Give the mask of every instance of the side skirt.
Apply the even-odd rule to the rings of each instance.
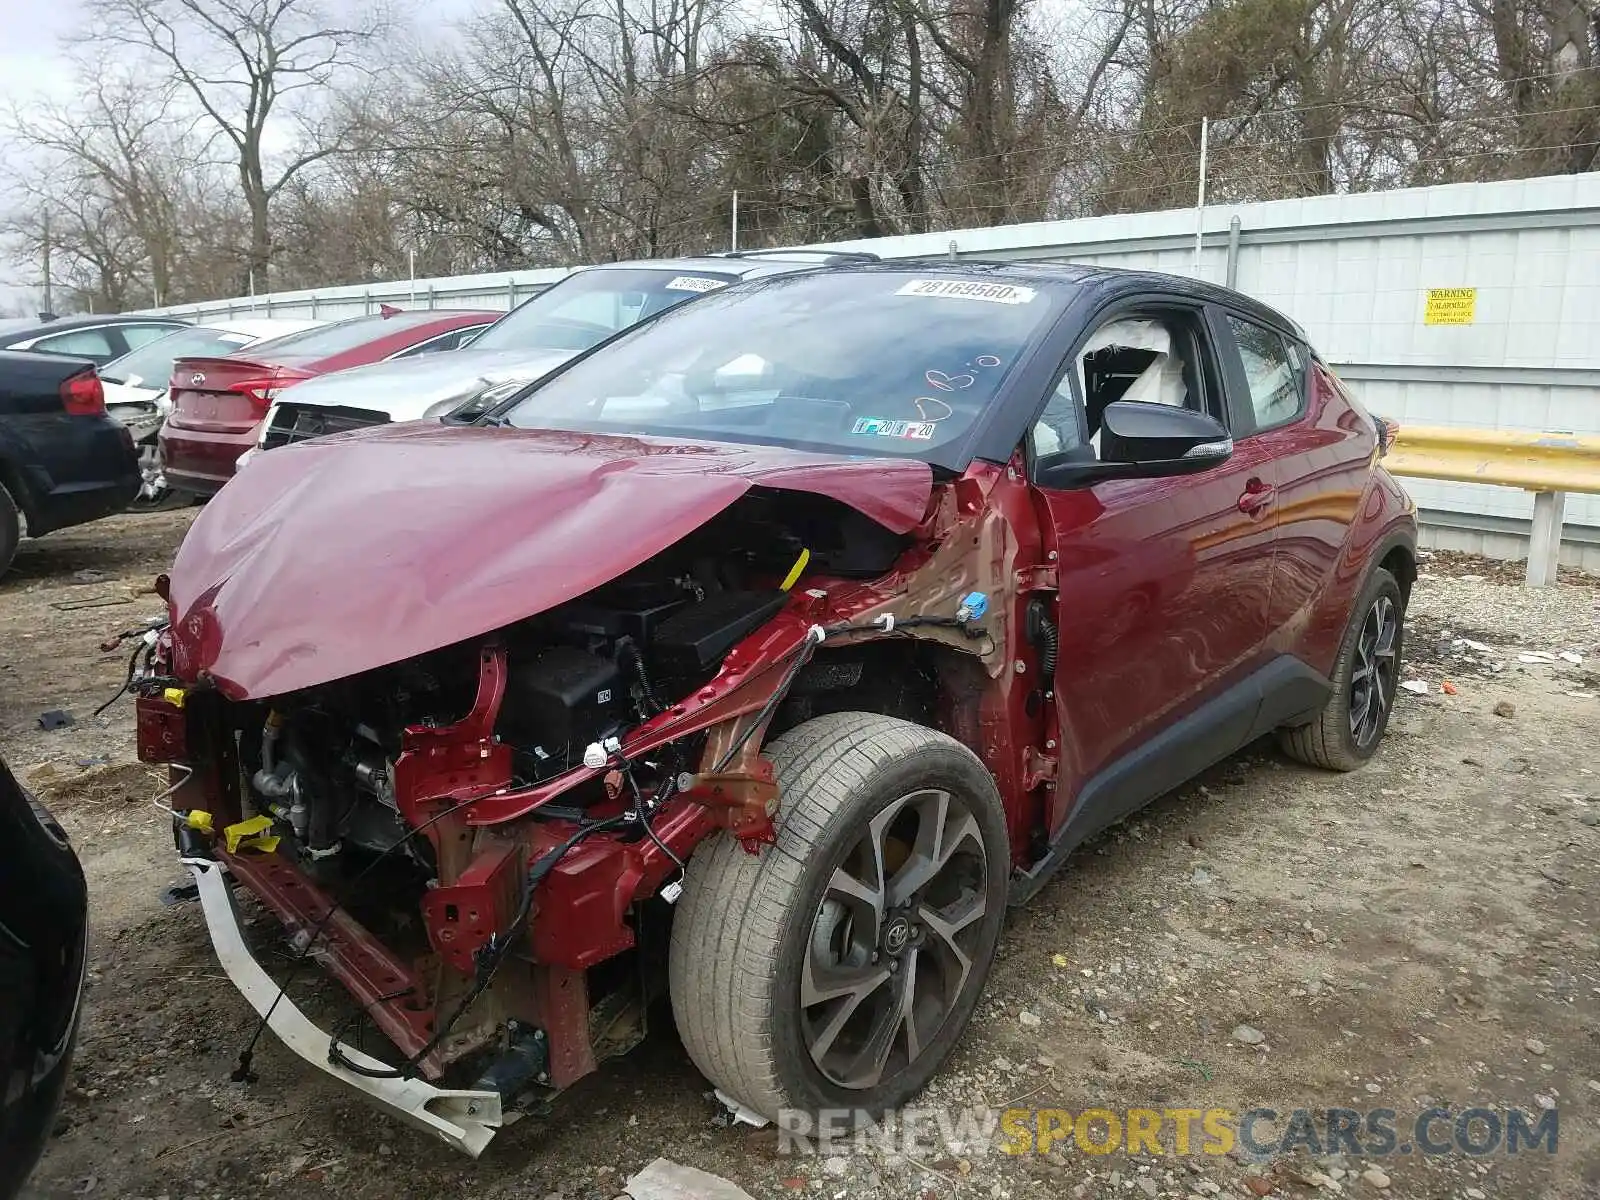
[[[1052,837],[1049,850],[1032,868],[1013,875],[1008,902],[1014,905],[1026,904],[1067,857],[1086,840],[1279,726],[1303,723],[1322,709],[1332,691],[1328,679],[1300,660],[1285,654],[1224,690],[1085,782],[1069,818]]]

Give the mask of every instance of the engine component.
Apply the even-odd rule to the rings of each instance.
[[[783,591],[726,591],[708,596],[706,600],[674,614],[658,627],[651,649],[654,662],[663,673],[678,676],[701,674],[717,664],[735,644],[774,616],[784,605],[788,597]]]
[[[497,1093],[507,1103],[536,1083],[547,1083],[550,1078],[549,1047],[545,1032],[511,1020],[508,1024],[505,1048],[487,1067],[473,1085],[474,1090]]]
[[[692,591],[676,583],[631,582],[615,584],[560,609],[563,625],[568,629],[606,641],[615,641],[627,637],[640,644],[649,644],[661,623],[694,598]]]
[[[624,694],[618,663],[572,646],[550,646],[529,659],[514,661],[509,672],[506,697],[500,720],[500,736],[517,746],[543,746],[550,751],[564,750],[568,745],[589,743],[616,722]]]

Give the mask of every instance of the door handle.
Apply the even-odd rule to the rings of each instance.
[[[1251,478],[1246,483],[1244,492],[1237,501],[1237,506],[1240,512],[1254,517],[1262,515],[1275,499],[1275,490],[1258,478]]]

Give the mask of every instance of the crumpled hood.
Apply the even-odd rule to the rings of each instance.
[[[501,382],[538,380],[570,359],[576,352],[561,350],[474,350],[470,348],[386,361],[318,376],[284,389],[278,397],[281,403],[362,409],[387,413],[393,421],[417,420],[432,404],[466,395]]]
[[[174,667],[185,681],[209,675],[231,699],[274,696],[366,671],[493,631],[583,594],[659,553],[728,507],[754,485],[817,493],[850,505],[895,532],[906,533],[924,517],[932,491],[932,469],[918,461],[819,455],[772,447],[411,422],[310,441],[262,455],[206,505],[186,536],[170,573]]]

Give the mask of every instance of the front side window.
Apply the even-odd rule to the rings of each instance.
[[[997,281],[981,272],[941,274],[908,270],[781,275],[704,297],[628,334],[560,374],[512,407],[506,418],[515,426],[603,433],[639,433],[785,445],[863,455],[916,457],[940,465],[955,465],[965,436],[1072,292],[1068,285],[1032,286]]]
[[[1163,404],[1206,412],[1208,407],[1202,382],[1207,372],[1192,315],[1154,311],[1123,314],[1097,327],[1065,370],[1032,431],[1034,458],[1044,465],[1063,459],[1097,461],[1100,441],[1099,436],[1105,408],[1119,400]],[[1072,386],[1075,379],[1084,401],[1082,428]]]
[[[1237,345],[1249,392],[1257,429],[1265,429],[1295,420],[1303,413],[1305,401],[1304,368],[1297,351],[1293,351],[1280,334],[1255,323],[1229,314],[1225,319]]]
[[[474,350],[552,350],[583,351],[619,331],[683,303],[737,281],[738,275],[686,269],[600,269],[574,273],[502,318],[472,342]]]

